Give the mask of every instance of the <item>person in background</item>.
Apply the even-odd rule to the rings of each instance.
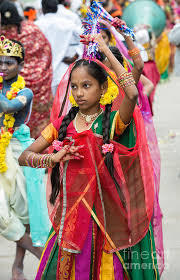
[[[58,0],[42,0],[42,10],[43,14],[35,23],[40,29],[44,34],[51,46],[52,54],[53,75],[52,86],[52,91],[54,96],[55,96],[58,85],[62,77],[71,63],[73,63],[77,58],[82,56],[83,49],[80,43],[79,36],[81,29],[77,27],[77,25],[67,18],[60,14],[57,14]]]
[[[8,240],[16,242],[16,251],[14,263],[12,269],[12,280],[21,280],[25,279],[23,272],[23,265],[26,249],[38,258],[40,258],[47,236],[49,226],[49,222],[46,201],[45,190],[43,182],[44,174],[43,170],[28,168],[21,168],[18,163],[17,159],[22,152],[34,140],[30,138],[30,133],[29,128],[26,124],[29,120],[33,95],[32,91],[26,87],[24,78],[19,74],[23,67],[24,63],[24,49],[22,44],[15,40],[10,40],[1,35],[0,46],[0,92],[0,174],[0,234]]]
[[[13,2],[15,4],[18,11],[19,15],[23,17],[23,10],[21,2],[18,0],[11,0],[11,2]]]
[[[134,30],[135,30],[136,37],[136,41],[143,46],[147,54],[147,56],[144,62],[143,74],[152,82],[154,86],[154,90],[151,93],[149,97],[149,101],[152,113],[153,115],[153,103],[157,84],[159,83],[160,79],[160,73],[159,73],[155,59],[155,46],[156,42],[155,40],[155,36],[150,26],[142,24],[140,24],[135,26]]]
[[[169,37],[169,39],[171,43],[172,44],[176,46],[176,48],[174,62],[174,75],[179,77],[180,75],[180,23],[178,23],[178,25],[177,23],[169,33],[168,35]]]
[[[128,50],[135,49],[136,49],[136,46],[130,36],[125,36],[123,37],[122,33],[117,34],[116,39],[112,33],[105,24],[100,23],[100,26],[101,34],[103,38],[106,43],[110,48],[114,55],[119,61],[121,64],[127,67],[127,63],[125,59],[123,57],[119,50],[116,46],[116,44],[118,44],[121,39],[123,39],[128,49]],[[144,64],[142,59],[141,56],[137,60],[138,55],[135,60],[134,58],[133,64],[135,69],[133,71],[137,72],[143,85],[144,89],[144,93],[149,97],[154,88],[153,83],[147,78],[142,74]],[[115,110],[117,105],[116,105],[118,98],[114,100],[112,108]],[[103,62],[106,66],[107,61],[106,63],[105,57]],[[111,69],[111,65],[107,65],[110,69]],[[123,24],[127,24],[124,21]],[[119,21],[121,20],[117,19],[115,19]],[[116,32],[115,29],[114,32]]]
[[[81,21],[79,16],[74,12],[69,9],[65,8],[64,3],[66,1],[62,0],[58,0],[58,6],[57,15],[61,17],[66,18],[70,21],[71,21],[77,25],[79,27],[81,27]]]
[[[25,19],[32,21],[35,21],[37,18],[37,12],[35,8],[31,6],[27,6],[24,10],[24,15]]]
[[[21,73],[24,78],[26,82],[27,87],[33,90],[34,95],[31,118],[28,124],[31,130],[31,134],[33,138],[37,138],[40,132],[46,125],[49,121],[51,107],[53,98],[51,89],[52,79],[52,58],[51,47],[48,41],[44,35],[38,27],[32,21],[24,20],[18,13],[16,6],[11,2],[7,1],[3,1],[0,6],[1,20],[2,29],[1,27],[1,33],[10,39],[15,39],[23,43],[25,49],[26,55],[25,59],[24,66]]]

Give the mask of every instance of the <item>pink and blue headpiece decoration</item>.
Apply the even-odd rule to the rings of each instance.
[[[102,19],[110,21],[112,24],[114,19],[101,5],[100,2],[93,1],[93,2],[90,8],[93,14],[97,16],[97,18],[102,18]],[[124,25],[120,25],[122,26],[118,26],[121,31],[128,36],[131,36],[134,40],[135,36],[135,35],[132,29]]]
[[[99,20],[102,19],[107,20],[112,23],[113,23],[114,19],[100,4],[100,2],[93,1],[93,2],[88,13],[87,12],[87,16],[84,20],[82,24],[83,24],[84,31],[83,34],[86,35],[94,35],[100,33],[100,27]],[[85,52],[84,56],[85,58],[89,58],[89,62],[90,61],[98,56],[98,44],[94,42],[90,42],[86,51]],[[131,29],[124,25],[119,26],[119,27],[122,32],[128,36],[130,36],[133,38],[135,38],[135,36],[132,30],[133,29]]]
[[[98,20],[98,16],[90,11],[87,14],[87,15],[82,24],[84,29],[83,35],[94,35],[100,33],[100,26]],[[96,58],[98,50],[98,44],[94,42],[90,42],[89,44],[86,52],[85,55],[86,58],[89,58],[90,62],[93,58]]]

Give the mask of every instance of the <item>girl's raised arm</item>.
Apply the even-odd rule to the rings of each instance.
[[[132,118],[135,106],[137,102],[138,95],[138,91],[136,87],[134,77],[133,79],[132,73],[128,73],[118,60],[116,58],[111,51],[104,41],[101,34],[98,34],[93,36],[86,35],[80,37],[84,39],[80,41],[86,44],[90,41],[92,41],[97,42],[99,46],[99,50],[104,53],[105,57],[106,56],[115,72],[118,78],[121,88],[123,88],[125,95],[119,109],[120,117],[124,124],[129,124]]]
[[[137,85],[137,83],[138,83],[143,70],[144,64],[143,60],[142,59],[140,54],[140,50],[137,48],[132,39],[131,36],[128,36],[123,33],[119,28],[116,28],[116,27],[120,25],[125,25],[126,27],[126,23],[122,20],[118,18],[115,18],[114,21],[114,26],[118,32],[123,36],[127,45],[128,51],[129,54],[133,61],[134,66],[131,72],[132,72],[134,79]]]

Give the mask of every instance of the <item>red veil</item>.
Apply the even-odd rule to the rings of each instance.
[[[64,165],[62,181],[59,194],[54,207],[49,207],[49,214],[55,230],[59,237],[59,245],[64,249],[76,253],[82,250],[88,232],[91,216],[100,227],[105,242],[104,249],[108,252],[112,252],[135,245],[145,236],[149,228],[150,221],[153,213],[154,191],[154,184],[152,163],[148,148],[143,120],[139,108],[136,106],[133,116],[136,129],[136,142],[135,147],[130,149],[112,140],[114,147],[113,157],[115,177],[120,187],[122,196],[120,197],[113,181],[104,162],[104,158],[101,151],[102,141],[102,136],[94,134],[91,130],[80,133],[76,133],[72,138],[75,145],[85,145],[83,151],[84,159],[79,161],[70,161]],[[63,78],[58,89],[62,92],[65,100],[68,94],[66,87],[68,83],[69,75],[72,68],[71,65]],[[55,106],[58,104],[56,100],[53,106],[54,109],[52,119],[64,110],[65,106],[61,110]],[[59,123],[56,128],[60,128],[62,118],[60,118]],[[50,177],[49,173],[48,187],[51,188]],[[109,70],[101,62],[100,64],[109,72]]]

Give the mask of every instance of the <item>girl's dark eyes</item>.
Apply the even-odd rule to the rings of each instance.
[[[89,88],[91,86],[88,84],[84,84],[83,87],[85,88]]]
[[[89,88],[91,86],[88,84],[83,84],[84,89],[85,88]],[[76,85],[75,85],[71,85],[71,87],[73,90],[78,88],[77,87]]]

